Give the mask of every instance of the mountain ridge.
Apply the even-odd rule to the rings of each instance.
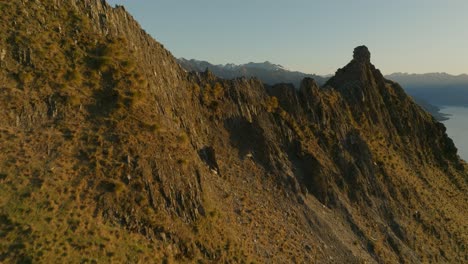
[[[304,78],[298,90],[287,84],[266,86],[258,79],[236,78],[229,80],[220,78],[209,71],[188,73],[183,70],[169,51],[143,31],[138,23],[122,8],[113,8],[101,0],[46,0],[1,2],[0,14],[9,22],[0,25],[0,33],[8,37],[0,40],[0,49],[6,52],[1,58],[0,115],[0,228],[0,262],[50,262],[245,263],[270,261],[279,263],[310,262],[328,263],[457,262],[464,260],[463,247],[467,241],[463,227],[466,211],[467,167],[445,132],[445,128],[410,100],[399,85],[385,79],[371,63],[367,48],[359,47],[352,62],[343,68],[322,89],[312,78]]]
[[[445,73],[431,73],[421,74],[399,73],[385,75],[386,78],[396,81],[402,85],[406,91],[412,96],[416,102],[440,121],[446,120],[450,117],[441,112],[441,107],[447,105],[467,106],[468,104],[464,98],[468,98],[468,77],[466,74],[452,75]],[[279,83],[291,83],[298,89],[303,78],[312,78],[316,80],[319,85],[323,85],[331,77],[312,74],[308,74],[296,71],[291,71],[286,69],[280,65],[269,62],[259,63],[249,63],[237,65],[233,64],[218,65],[214,65],[206,61],[190,60],[179,58],[178,62],[186,71],[196,71],[200,72],[208,69],[217,75],[223,78],[230,79],[243,76],[248,77],[257,77],[267,84],[272,85]],[[262,72],[257,72],[255,68],[262,69]],[[278,75],[278,71],[283,73]]]
[[[283,66],[279,64],[275,64],[269,61],[259,62],[250,62],[243,64],[225,63],[227,64],[212,64],[207,61],[202,61],[194,59],[189,60],[182,57],[177,59],[180,63],[185,65],[189,63],[204,64],[223,68],[232,69],[240,68],[244,66],[249,66],[273,70],[285,70],[290,71]],[[200,66],[196,68],[200,68],[204,66]]]
[[[301,80],[307,77],[316,79],[319,84],[323,84],[326,80],[326,78],[315,74],[308,74],[297,71],[290,71],[281,65],[272,63],[268,61],[262,63],[250,62],[243,64],[236,65],[231,63],[215,65],[205,61],[201,61],[193,59],[188,60],[183,58],[179,58],[178,61],[183,68],[188,71],[194,71],[201,72],[206,70],[207,68],[216,75],[223,78],[230,79],[243,76],[248,77],[257,77],[267,84],[272,85],[283,82],[286,83],[292,83],[297,87],[299,87]]]
[[[390,74],[384,75],[389,77],[392,76],[396,76],[400,75],[405,76],[427,76],[440,77],[463,78],[468,79],[468,74],[464,73],[458,74],[452,74],[445,72],[433,72],[421,73],[401,72],[395,72]]]
[[[183,68],[189,71],[198,71],[200,72],[206,70],[207,67],[225,67],[230,68],[241,67],[245,65],[253,64],[262,65],[270,65],[277,66],[276,70],[277,69],[283,69],[291,72],[298,73],[305,75],[309,75],[318,76],[326,79],[330,78],[333,74],[320,75],[312,73],[307,73],[299,71],[291,70],[286,68],[280,64],[276,64],[272,62],[268,61],[263,62],[250,62],[242,64],[227,63],[225,64],[213,64],[207,61],[194,59],[187,59],[182,57],[177,59],[182,66],[187,66]],[[400,72],[396,72],[392,73],[383,75],[390,79],[395,78],[399,79],[405,77],[410,77],[430,79],[427,81],[430,83],[436,81],[430,78],[436,79],[442,77],[450,79],[458,79],[462,84],[466,84],[468,81],[468,74],[464,73],[458,74],[452,74],[445,72],[432,72],[422,73]],[[203,66],[195,67],[190,63],[195,64],[199,63]],[[318,84],[323,84],[324,82],[319,81]],[[275,84],[271,83],[265,82],[269,84]],[[222,77],[223,73],[219,76]],[[445,80],[443,79],[438,81]]]

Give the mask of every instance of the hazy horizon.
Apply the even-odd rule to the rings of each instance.
[[[234,63],[234,64],[238,66],[247,64],[252,63],[270,63],[282,66],[287,70],[292,71],[297,71],[308,74],[316,74],[320,76],[327,76],[334,75],[334,73],[322,74],[318,74],[314,72],[303,72],[295,69],[291,69],[281,64],[271,61],[266,60],[268,61],[249,61],[237,63]],[[403,74],[410,75],[414,75],[435,74],[447,74],[455,77],[462,76],[468,76],[468,71],[467,73],[453,74],[445,72],[423,72],[419,73],[413,72],[393,72],[389,73],[384,73],[384,75]],[[213,65],[218,66],[225,66],[233,63],[228,62],[229,63],[213,63],[204,59],[198,58],[193,58],[177,57],[177,59],[182,59],[200,61],[207,62]]]
[[[366,0],[350,1],[304,1],[258,0],[230,2],[211,0],[189,1],[173,1],[165,0],[151,1],[107,0],[112,5],[123,5],[133,15],[146,31],[163,44],[177,57],[204,60],[217,64],[271,61],[292,70],[323,75],[332,74],[351,59],[353,48],[360,45],[367,45],[372,54],[372,61],[385,75],[397,72],[420,73],[445,72],[454,75],[467,73],[468,65],[468,16],[464,15],[468,7],[468,1],[454,0],[449,2],[433,0],[424,0],[410,1],[399,0],[388,2]]]

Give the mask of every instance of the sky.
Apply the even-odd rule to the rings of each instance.
[[[215,64],[258,62],[268,61],[282,65],[289,69],[318,74],[331,74],[351,60],[354,47],[365,44],[372,53],[372,62],[385,74],[396,72],[421,73],[434,72],[446,72],[452,74],[468,73],[468,0],[278,0],[107,0],[112,5],[122,5],[131,13],[147,32],[166,47],[176,57],[205,60]]]

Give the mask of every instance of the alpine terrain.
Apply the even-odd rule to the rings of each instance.
[[[339,70],[320,88],[312,78],[305,78],[298,89],[285,84],[267,86],[257,79],[222,79],[210,72],[192,73],[183,70],[169,51],[149,36],[123,7],[112,7],[102,0],[0,0],[0,262],[5,263],[462,263],[467,261],[468,165],[458,157],[453,141],[447,137],[444,126],[413,102],[397,83],[385,79],[371,62],[371,54],[365,46],[356,47],[350,63]]]

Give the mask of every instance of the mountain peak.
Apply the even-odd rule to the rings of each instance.
[[[359,46],[354,49],[353,59],[358,62],[365,63],[370,63],[370,59],[371,55],[367,47],[363,45],[361,46]]]
[[[368,84],[371,82],[371,78],[380,82],[384,81],[383,75],[372,65],[370,59],[371,55],[370,52],[366,46],[362,45],[355,48],[353,54],[353,59],[345,67],[338,69],[334,76],[328,80],[326,84],[339,89],[349,90],[349,86],[361,89],[361,88],[365,87],[369,87],[369,85],[363,85],[364,83]],[[354,81],[358,81],[362,84],[359,86],[351,85]]]

